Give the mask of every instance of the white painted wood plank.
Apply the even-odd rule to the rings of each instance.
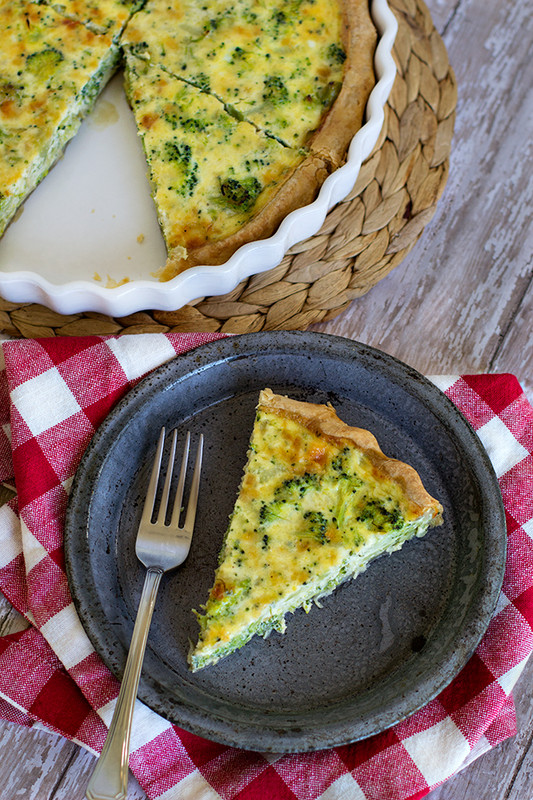
[[[1,771],[0,796],[6,800],[21,798],[25,800],[47,800],[54,796],[55,787],[77,748],[75,745],[66,742],[57,736],[0,721],[1,751]]]
[[[14,633],[27,627],[26,621],[10,604],[0,592],[0,637],[10,633]]]
[[[85,790],[97,760],[92,755],[85,751],[78,749],[56,788],[53,796],[45,800],[85,800]],[[128,785],[127,800],[146,800],[146,795],[139,785],[135,778],[130,773]],[[40,797],[35,800],[41,800]]]
[[[95,762],[94,757],[74,744],[54,734],[44,731],[26,728],[0,720],[0,799],[5,800],[14,800],[19,797],[25,800],[85,800],[85,790]],[[146,800],[146,796],[131,773],[126,800]]]

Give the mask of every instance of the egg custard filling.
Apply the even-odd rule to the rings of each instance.
[[[114,39],[118,39],[128,21],[133,13],[142,6],[144,0],[36,0],[36,2],[45,2],[63,16],[85,25],[96,33],[110,33]]]
[[[195,0],[184,0],[175,6],[149,0],[141,11],[131,20],[122,39],[124,45],[139,56],[217,97],[231,114],[247,120],[291,147],[303,146],[319,125],[322,117],[340,91],[346,54],[342,42],[342,22],[341,5],[330,0],[298,0],[263,3],[240,0],[230,3],[217,1],[202,5]]]
[[[284,633],[286,614],[300,608],[308,610],[343,582],[363,571],[372,560],[384,553],[398,550],[406,540],[424,535],[428,528],[442,523],[442,505],[427,493],[416,470],[401,461],[385,457],[371,432],[348,426],[339,419],[332,407],[296,401],[265,389],[261,392],[242,481],[219,558],[219,564],[207,602],[197,617],[200,629],[197,645],[188,654],[192,672],[211,665],[243,646],[257,633],[265,637],[274,629]]]

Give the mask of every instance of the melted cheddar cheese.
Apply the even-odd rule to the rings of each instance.
[[[198,644],[189,657],[193,671],[212,664],[244,644],[256,633],[266,635],[274,628],[284,631],[286,613],[300,607],[308,610],[312,602],[329,593],[341,582],[363,570],[369,561],[384,552],[398,549],[406,539],[424,534],[432,521],[436,524],[440,506],[434,502],[422,507],[410,497],[402,481],[396,480],[367,453],[349,439],[327,436],[305,421],[278,409],[264,408],[260,403],[253,430],[247,465],[222,549],[214,583],[203,614],[199,614],[200,632]]]

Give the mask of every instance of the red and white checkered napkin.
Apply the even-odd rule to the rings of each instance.
[[[211,743],[175,727],[139,703],[135,712],[131,768],[150,798],[270,800],[403,800],[420,798],[474,757],[516,732],[511,692],[533,647],[533,411],[514,376],[480,375],[434,379],[475,427],[492,460],[501,484],[508,525],[508,563],[500,603],[482,643],[461,674],[428,706],[390,730],[357,744],[304,755],[266,756]],[[100,661],[81,627],[72,604],[63,565],[62,526],[70,484],[82,454],[99,423],[128,389],[152,368],[216,336],[205,334],[149,334],[116,338],[65,338],[4,342],[6,369],[0,375],[0,480],[15,480],[19,498],[0,510],[0,589],[31,624],[27,630],[0,639],[0,716],[23,725],[41,724],[97,752],[102,746],[119,686]]]

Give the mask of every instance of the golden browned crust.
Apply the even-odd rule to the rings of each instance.
[[[166,265],[158,276],[161,281],[169,280],[190,267],[204,264],[213,265],[225,263],[242,245],[270,237],[290,212],[313,202],[328,175],[342,163],[351,140],[362,125],[367,101],[375,82],[373,63],[377,33],[371,18],[367,0],[340,0],[343,16],[343,43],[347,57],[345,64],[342,87],[338,96],[318,129],[306,145],[310,153],[280,186],[274,195],[258,213],[238,231],[227,237],[188,251],[185,259],[182,247],[169,251]]]
[[[342,88],[333,105],[321,125],[308,144],[311,150],[325,158],[336,169],[344,161],[347,149],[354,135],[362,126],[368,98],[375,84],[374,55],[377,39],[377,32],[371,18],[368,1],[364,0],[341,0],[343,16],[343,43],[347,57],[345,64]]]
[[[401,485],[417,516],[431,509],[433,516],[433,526],[442,523],[442,505],[426,491],[419,475],[413,467],[401,461],[387,457],[380,448],[374,435],[368,430],[350,426],[339,418],[331,405],[316,404],[294,400],[285,396],[274,394],[268,387],[260,392],[258,408],[292,417],[315,433],[328,439],[337,441],[348,442],[365,453],[375,467],[387,476]]]
[[[267,237],[273,234],[283,219],[294,209],[311,203],[328,174],[327,166],[323,160],[313,155],[309,155],[298,165],[260,212],[235,233],[226,238],[206,244],[197,249],[189,251],[187,259],[183,259],[182,252],[171,251],[161,279],[167,280],[187,268],[202,264],[223,264],[241,245]]]

